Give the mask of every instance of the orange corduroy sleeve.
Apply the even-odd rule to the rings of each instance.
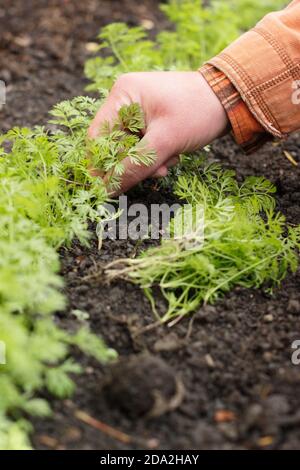
[[[206,64],[200,70],[203,75],[223,105],[227,113],[231,126],[233,136],[237,144],[241,146],[245,153],[250,153],[254,151],[271,138],[269,132],[268,134],[250,111],[248,107],[242,99],[240,94],[225,74],[212,65]]]
[[[251,151],[261,142],[271,135],[283,138],[292,132],[300,129],[300,0],[294,0],[282,11],[268,14],[251,30],[243,35],[218,55],[210,60],[200,70],[221,100],[228,114],[236,140],[247,151]]]

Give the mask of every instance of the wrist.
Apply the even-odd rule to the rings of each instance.
[[[207,112],[208,136],[207,135],[208,143],[219,137],[221,137],[228,133],[231,129],[231,125],[226,111],[219,97],[211,86],[208,82],[205,76],[202,75],[201,71],[198,71],[202,81],[202,87],[204,92],[205,100],[204,106],[205,106]]]

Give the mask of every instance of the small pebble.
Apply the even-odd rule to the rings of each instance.
[[[207,364],[210,368],[214,368],[215,367],[215,363],[211,355],[210,354],[206,354],[205,356],[205,360]]]
[[[264,321],[268,323],[273,322],[274,318],[275,317],[271,314],[268,314],[264,316]]]

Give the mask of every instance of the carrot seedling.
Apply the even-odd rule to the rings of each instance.
[[[300,227],[293,227],[286,224],[284,216],[275,210],[274,187],[270,182],[262,177],[250,177],[239,185],[232,171],[224,170],[216,163],[193,172],[181,175],[175,185],[175,194],[193,209],[199,206],[203,207],[203,226],[199,236],[199,227],[195,227],[193,232],[182,230],[182,237],[163,240],[160,246],[151,248],[145,251],[136,259],[129,259],[113,262],[106,271],[110,279],[121,276],[139,285],[145,290],[154,310],[158,316],[153,288],[158,285],[167,303],[166,312],[159,314],[161,321],[168,321],[175,317],[183,316],[194,311],[204,303],[213,303],[236,285],[251,288],[264,286],[270,290],[283,280],[289,271],[295,272],[298,265],[297,251],[300,246]],[[182,214],[179,210],[171,223],[170,233],[176,226],[182,224]]]

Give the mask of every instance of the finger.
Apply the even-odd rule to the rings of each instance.
[[[170,168],[177,165],[180,161],[180,160],[179,156],[173,156],[175,157],[171,157],[166,163],[167,168]]]
[[[167,176],[168,174],[168,170],[167,166],[163,166],[165,165],[162,166],[150,177],[155,178],[162,178]]]
[[[159,178],[164,177],[168,175],[168,169],[178,164],[180,160],[178,156],[174,157],[171,157],[166,163],[166,164],[159,168],[152,176],[152,178]]]
[[[95,138],[101,135],[101,130],[105,123],[108,123],[111,129],[118,118],[118,114],[120,109],[123,105],[128,105],[132,103],[128,95],[124,94],[117,96],[113,93],[111,93],[100,108],[97,113],[90,126],[88,130],[88,136],[91,138]]]
[[[150,150],[155,151],[156,158],[152,166],[138,165],[132,162],[129,157],[126,157],[123,162],[125,167],[125,172],[122,178],[121,187],[120,191],[117,193],[125,192],[140,182],[156,173],[159,168],[163,166],[166,161],[170,158],[173,153],[169,139],[166,138],[166,132],[164,132],[164,125],[158,120],[149,126],[146,134],[137,145],[145,151]]]

